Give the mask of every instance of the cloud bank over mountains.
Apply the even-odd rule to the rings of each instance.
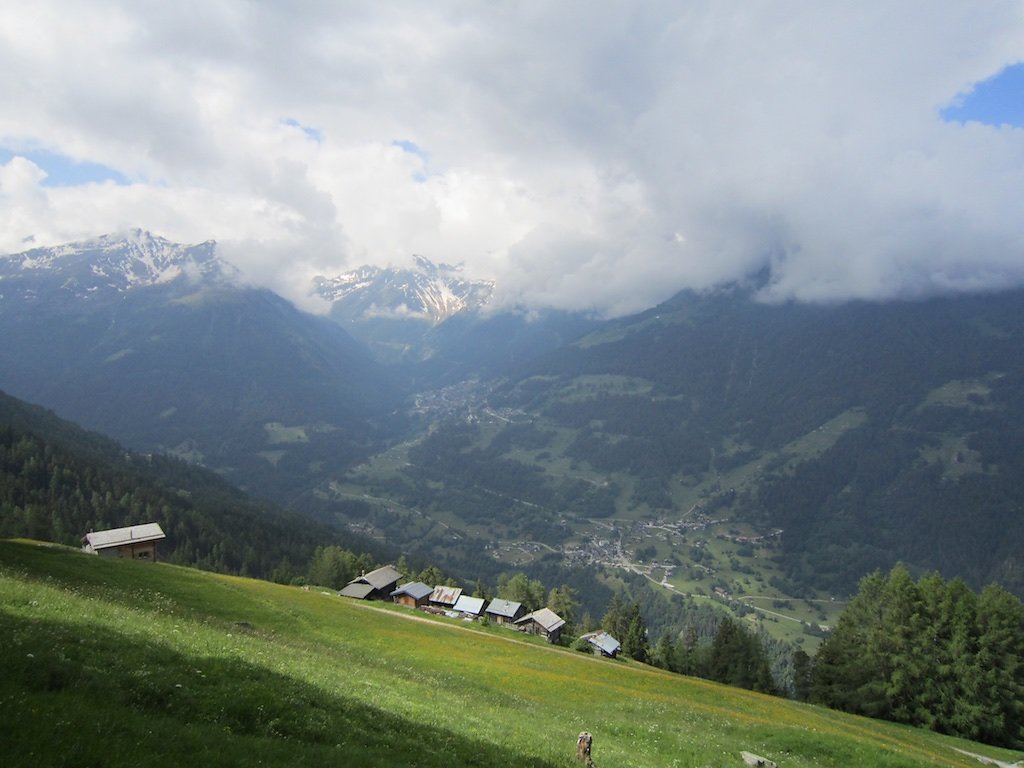
[[[360,264],[403,264],[416,252],[496,281],[496,302],[623,313],[651,305],[684,287],[702,288],[767,273],[766,298],[820,301],[924,295],[940,291],[997,288],[1024,282],[1024,127],[944,121],[940,114],[982,82],[1024,58],[1024,7],[1018,2],[969,3],[652,2],[300,4],[230,2],[176,6],[111,0],[87,5],[43,0],[0,8],[0,97],[0,252],[13,252],[139,226],[184,243],[218,239],[224,255],[256,281],[301,300],[315,274],[334,274]]]

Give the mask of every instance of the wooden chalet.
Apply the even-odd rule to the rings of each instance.
[[[429,604],[429,599],[433,589],[421,582],[409,582],[390,593],[394,602],[413,608],[424,606]]]
[[[528,633],[542,636],[552,643],[558,642],[560,633],[566,622],[553,611],[546,607],[525,615],[515,622],[516,627]]]
[[[484,598],[465,596],[467,595],[461,595],[454,605],[453,610],[465,617],[477,618],[483,614],[486,602]]]
[[[497,624],[512,625],[527,612],[525,607],[519,602],[496,598],[490,602],[485,611],[487,618]]]
[[[587,641],[590,645],[595,653],[610,658],[615,658],[621,649],[621,643],[605,631],[597,631],[581,635],[579,639]]]
[[[391,598],[391,594],[397,587],[401,575],[392,565],[386,565],[350,581],[348,585],[339,592],[340,595],[357,599],[382,600],[387,600]]]
[[[430,605],[449,611],[454,610],[455,605],[462,593],[462,588],[441,585],[435,587],[432,592],[429,599]]]
[[[166,538],[166,536],[157,522],[87,533],[82,540],[82,550],[88,553],[111,557],[147,561],[157,561],[157,542]]]

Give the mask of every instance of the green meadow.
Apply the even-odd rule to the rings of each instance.
[[[978,766],[956,748],[1011,762],[1022,756],[910,728],[863,719],[671,674],[631,662],[603,660],[546,645],[502,629],[433,618],[398,607],[359,604],[325,592],[219,575],[174,566],[107,560],[59,547],[0,541],[0,765],[7,766],[476,766],[571,766],[577,733],[585,729],[593,734],[596,766],[739,766],[741,749],[768,757],[782,766]]]

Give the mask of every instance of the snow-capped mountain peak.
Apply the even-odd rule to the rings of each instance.
[[[0,294],[10,295],[11,290],[22,284],[24,296],[30,297],[48,289],[80,297],[113,292],[121,293],[141,287],[169,283],[182,278],[200,280],[234,278],[238,270],[217,257],[215,242],[209,241],[195,245],[177,244],[142,229],[132,229],[125,232],[105,235],[88,240],[51,247],[36,248],[20,253],[0,257]]]
[[[357,322],[380,318],[411,320],[437,324],[460,312],[478,309],[486,305],[493,293],[494,281],[470,279],[463,275],[461,266],[437,264],[422,256],[414,255],[412,268],[362,266],[333,277],[317,276],[313,281],[313,292],[333,305],[332,314],[338,318]]]

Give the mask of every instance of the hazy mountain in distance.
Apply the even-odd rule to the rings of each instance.
[[[378,437],[380,416],[393,408],[391,383],[363,347],[334,322],[304,313],[274,293],[242,284],[235,269],[217,256],[214,242],[180,246],[136,229],[126,235],[106,237],[52,248],[41,248],[0,258],[0,387],[14,395],[44,405],[89,428],[105,432],[135,449],[175,453],[223,472],[242,485],[283,498],[327,457],[339,467],[358,459]]]
[[[598,321],[580,313],[554,311],[530,312],[522,310],[490,311],[489,303],[496,285],[490,280],[470,278],[458,267],[434,263],[422,256],[415,256],[409,268],[363,266],[332,278],[318,277],[314,281],[314,293],[332,304],[328,315],[366,345],[380,362],[400,367],[413,388],[445,385],[472,376],[490,376],[506,371],[511,366],[567,344],[598,325]]]
[[[458,313],[483,308],[490,299],[494,286],[493,281],[466,278],[460,267],[434,263],[425,257],[413,255],[413,267],[407,268],[363,266],[334,277],[317,276],[314,280],[315,293],[332,304],[332,315],[342,321],[356,323],[367,322],[377,318],[417,321],[434,326]]]

